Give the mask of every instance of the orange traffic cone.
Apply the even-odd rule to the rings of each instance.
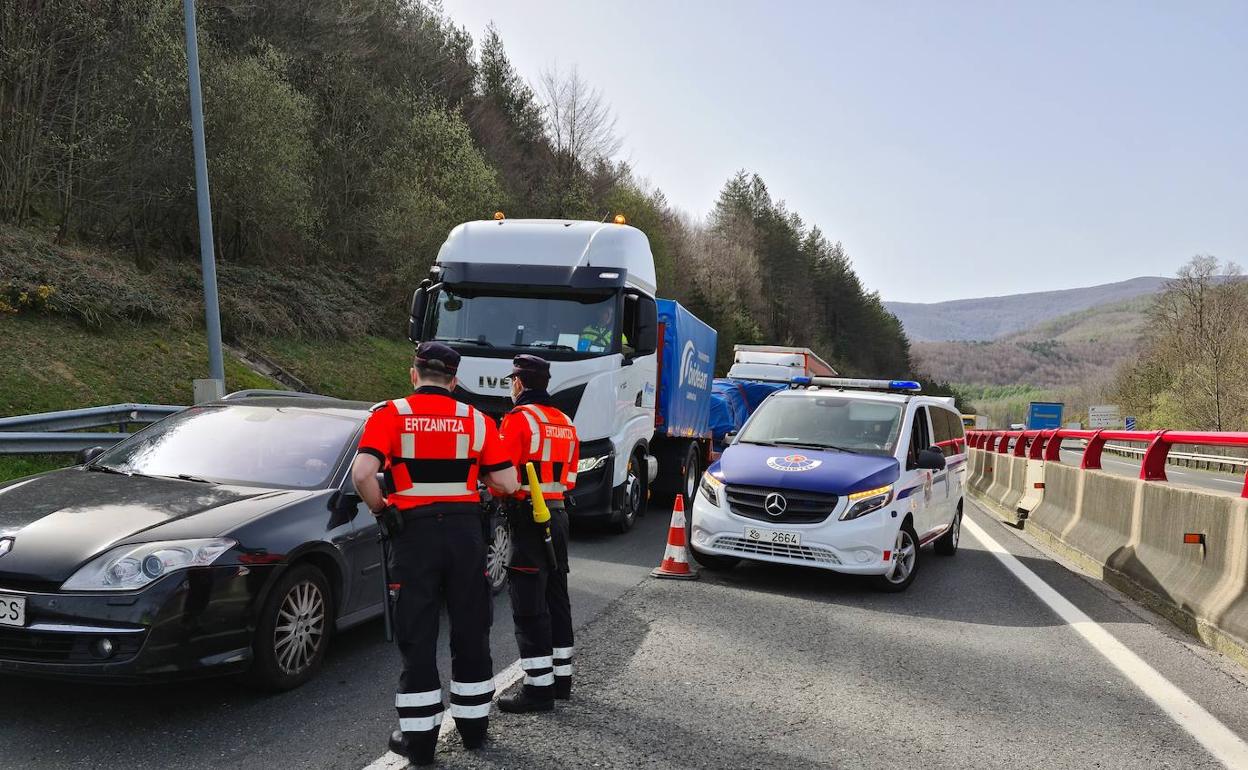
[[[650,572],[652,577],[690,580],[699,578],[699,573],[690,570],[686,540],[685,513],[683,495],[677,495],[675,499],[668,539],[663,559],[659,567]]]

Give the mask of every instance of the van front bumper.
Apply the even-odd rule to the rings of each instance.
[[[714,506],[701,491],[695,496],[691,517],[691,548],[704,554],[824,569],[848,574],[879,575],[888,573],[895,559],[893,549],[902,518],[891,505],[851,521],[839,521],[835,515],[817,524],[776,524],[736,515],[729,510],[726,503]],[[778,544],[747,538],[746,528],[792,532],[800,535],[800,545]]]

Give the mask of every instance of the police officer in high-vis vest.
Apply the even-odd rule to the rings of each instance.
[[[452,675],[449,695],[450,711],[466,748],[478,748],[485,740],[494,689],[489,633],[492,622],[492,597],[485,573],[486,543],[482,525],[478,481],[483,481],[502,495],[518,491],[516,475],[491,418],[451,397],[460,356],[444,344],[428,341],[418,347],[411,372],[414,394],[377,405],[366,423],[351,473],[357,490],[374,514],[399,523],[391,529],[390,585],[395,604],[395,635],[404,664],[395,701],[401,728],[391,736],[390,748],[418,765],[432,764],[444,710],[436,653],[440,612],[445,602],[451,627]],[[385,498],[375,475],[383,469],[394,493]]]
[[[547,389],[550,378],[550,364],[537,356],[520,355],[513,360],[512,397],[516,407],[501,422],[502,441],[512,462],[520,472],[521,490],[504,502],[512,532],[509,585],[517,641],[525,676],[519,693],[499,699],[500,710],[512,712],[551,711],[555,699],[570,699],[572,684],[573,633],[567,577],[569,569],[567,551],[568,515],[564,505],[565,494],[575,486],[580,444],[572,420],[553,405]],[[541,493],[550,510],[549,528],[554,551],[546,545],[546,527],[534,524],[528,476],[524,473],[525,463],[532,463],[538,475]]]

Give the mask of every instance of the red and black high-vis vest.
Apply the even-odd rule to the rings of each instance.
[[[501,428],[503,441],[512,462],[519,469],[521,489],[515,496],[521,499],[529,498],[529,481],[523,466],[532,461],[538,473],[541,491],[546,500],[562,500],[566,492],[575,487],[579,457],[579,440],[573,423],[562,411],[550,406],[529,403],[518,406],[504,417]]]
[[[436,503],[479,503],[478,480],[481,473],[505,469],[512,465],[500,441],[494,421],[468,404],[455,400],[444,389],[422,388],[410,396],[376,405],[366,424],[358,450],[380,458],[393,492],[386,500],[403,510]]]

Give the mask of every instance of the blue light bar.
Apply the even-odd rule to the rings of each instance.
[[[790,383],[792,387],[796,387],[809,386],[813,380],[807,376],[795,376],[791,378]]]
[[[842,389],[853,389],[912,392],[917,393],[921,391],[921,384],[915,381],[849,378],[816,377],[812,378],[794,378],[795,388],[798,380],[805,380],[809,384],[818,387],[828,387]]]

